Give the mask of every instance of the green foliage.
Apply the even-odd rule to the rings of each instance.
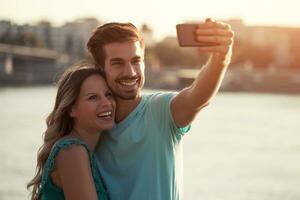
[[[204,64],[207,59],[207,55],[203,54],[201,54],[194,48],[187,48],[179,47],[176,38],[168,38],[158,43],[150,49],[146,49],[146,60],[148,63],[152,63],[152,59],[158,59],[162,67],[174,67],[189,68],[200,67],[198,66]]]

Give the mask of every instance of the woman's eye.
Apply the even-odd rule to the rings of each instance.
[[[89,100],[93,100],[97,99],[97,96],[95,95],[93,95],[88,98]]]
[[[107,92],[106,95],[108,97],[113,97],[113,94],[111,92]]]

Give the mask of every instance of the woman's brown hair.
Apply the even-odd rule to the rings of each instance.
[[[86,78],[92,75],[97,74],[104,77],[104,74],[101,70],[94,67],[94,64],[84,61],[67,69],[63,74],[58,82],[58,88],[54,107],[52,111],[49,115],[46,120],[47,128],[43,136],[43,145],[38,149],[36,172],[34,177],[27,185],[27,189],[32,188],[31,195],[31,200],[38,200],[39,198],[42,176],[45,164],[53,146],[59,139],[68,134],[72,131],[73,127],[73,119],[69,115],[69,113],[76,100],[79,95],[81,86]]]

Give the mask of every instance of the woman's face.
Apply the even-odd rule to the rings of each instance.
[[[70,115],[74,120],[74,126],[87,131],[91,132],[98,132],[104,130],[111,129],[115,124],[114,120],[115,118],[115,114],[116,104],[112,94],[105,81],[100,75],[94,74],[85,79],[81,87],[79,95],[76,101],[71,110]]]

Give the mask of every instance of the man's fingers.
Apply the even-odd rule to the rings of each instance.
[[[196,27],[201,28],[219,28],[229,30],[231,28],[230,25],[222,22],[213,21],[209,21],[207,22],[198,24],[198,26]]]
[[[234,33],[231,29],[231,27],[229,24],[213,20],[214,19],[208,18],[207,18],[204,23],[200,23],[195,30],[195,39],[199,42],[206,42],[211,43],[216,45],[208,46],[198,47],[199,52],[212,53],[219,53],[224,56],[229,55],[232,49],[232,45],[234,41]]]
[[[229,45],[233,43],[233,39],[232,37],[228,37],[214,36],[197,36],[197,38],[196,38],[198,42],[208,42],[215,43],[221,45]]]
[[[229,51],[230,47],[231,46],[225,45],[220,45],[216,46],[208,46],[198,47],[198,50],[202,52],[213,53],[221,53],[225,54]]]
[[[230,30],[221,29],[209,28],[205,29],[197,28],[196,30],[196,34],[199,35],[215,35],[226,36],[230,37],[234,36],[234,32]]]

